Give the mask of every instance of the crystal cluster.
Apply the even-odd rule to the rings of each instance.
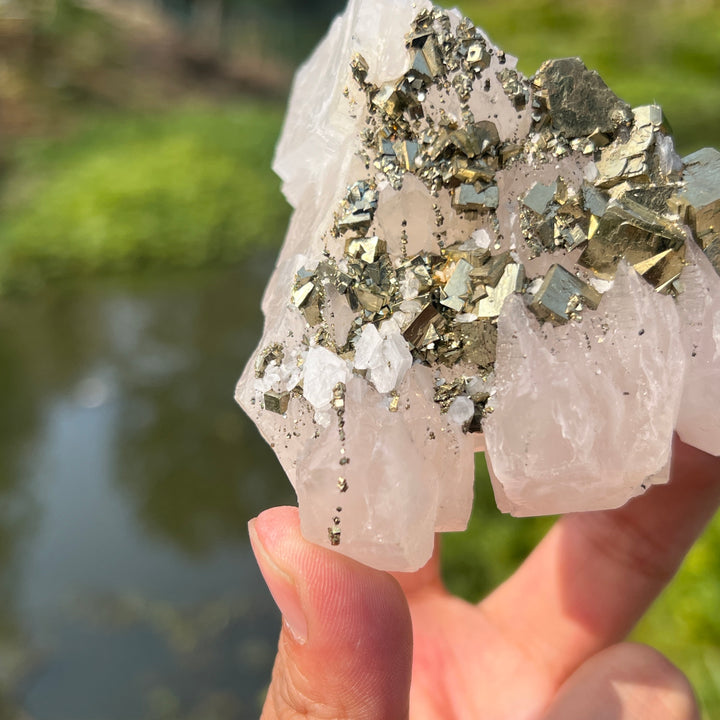
[[[667,482],[672,433],[707,452],[720,455],[720,198],[720,153],[706,148],[682,160],[676,155],[662,111],[656,104],[632,109],[577,58],[546,61],[529,80],[516,69],[516,63],[459,13],[408,0],[353,0],[296,78],[275,166],[294,211],[286,240],[262,304],[266,319],[263,339],[237,386],[237,398],[276,452],[297,492],[304,536],[378,568],[411,571],[429,559],[435,531],[464,530],[471,507],[475,452],[485,449],[499,508],[517,515],[547,514],[617,507],[655,483]]]

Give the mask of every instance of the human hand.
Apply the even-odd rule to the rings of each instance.
[[[262,716],[263,720],[283,720],[302,717],[311,720],[436,720],[440,719],[511,720],[695,720],[699,715],[692,690],[682,673],[654,649],[622,641],[670,579],[720,503],[720,460],[675,441],[670,485],[654,487],[619,510],[570,515],[561,518],[516,573],[477,606],[451,596],[441,584],[437,554],[417,573],[392,575],[372,569],[301,538],[296,508],[274,508],[250,522],[250,539],[260,567],[284,618],[272,680]]]

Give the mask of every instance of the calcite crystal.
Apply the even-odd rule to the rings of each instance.
[[[262,303],[266,321],[262,340],[238,384],[237,399],[275,450],[298,494],[303,535],[375,567],[409,571],[428,560],[436,531],[464,530],[471,507],[475,452],[485,450],[499,508],[519,516],[615,508],[654,484],[668,481],[672,433],[707,452],[720,455],[720,155],[706,148],[682,160],[676,154],[662,110],[655,104],[632,109],[576,57],[546,61],[529,80],[517,70],[516,63],[459,13],[412,0],[352,0],[311,58],[298,72],[274,166],[294,211],[285,243]]]

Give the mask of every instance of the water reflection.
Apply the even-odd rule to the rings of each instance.
[[[263,254],[237,270],[167,278],[89,283],[54,290],[52,295],[0,307],[0,586],[0,718],[103,720],[256,717],[273,653],[278,620],[247,549],[246,520],[270,504],[294,500],[271,452],[231,400],[234,383],[259,334],[258,304],[273,258]]]

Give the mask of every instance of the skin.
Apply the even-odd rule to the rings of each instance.
[[[670,484],[653,488],[621,509],[562,517],[515,574],[477,606],[449,595],[440,580],[438,554],[418,573],[389,575],[302,540],[296,508],[273,508],[250,522],[250,537],[261,570],[284,618],[273,675],[262,719],[435,720],[697,720],[700,716],[691,686],[681,672],[655,650],[623,640],[673,576],[687,552],[720,505],[720,460],[676,441]]]

